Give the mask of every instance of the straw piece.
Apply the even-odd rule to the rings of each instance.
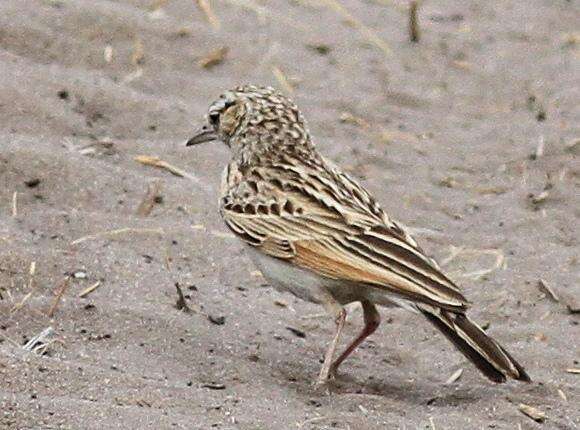
[[[98,288],[101,284],[101,283],[102,282],[98,281],[92,285],[88,287],[80,293],[79,293],[78,297],[83,298],[87,296]]]
[[[225,60],[230,48],[226,46],[221,47],[211,51],[198,61],[198,65],[203,68],[208,69],[220,64]]]
[[[163,235],[164,231],[161,229],[150,229],[128,228],[123,228],[114,230],[101,232],[95,234],[82,237],[71,242],[71,245],[76,245],[86,241],[101,238],[101,237],[116,236],[123,234],[137,233],[152,234],[158,234]]]
[[[349,24],[358,29],[361,34],[371,43],[383,51],[384,55],[391,55],[391,50],[387,43],[383,40],[371,29],[365,25],[351,14],[345,7],[336,0],[320,0],[342,16]]]
[[[70,277],[67,276],[62,283],[53,301],[53,303],[49,309],[47,313],[47,316],[52,318],[54,315],[61,300],[61,299],[68,288],[70,284]]]
[[[208,0],[196,0],[197,5],[201,9],[205,16],[207,21],[214,29],[218,30],[220,27],[220,23],[213,11]]]

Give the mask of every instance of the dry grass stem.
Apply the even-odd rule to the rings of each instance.
[[[235,235],[231,233],[227,233],[219,231],[215,231],[214,230],[210,231],[210,233],[212,236],[223,239],[235,239],[236,237]]]
[[[53,328],[49,326],[40,333],[29,340],[23,347],[23,349],[33,352],[37,354],[42,355],[46,349],[53,341],[47,341],[49,337],[50,337],[55,333]]]
[[[208,0],[195,0],[200,10],[201,9],[205,16],[207,21],[214,29],[218,30],[220,27],[220,22],[214,13]]]
[[[563,390],[559,389],[557,391],[561,399],[565,401],[568,401],[568,399],[566,395]]]
[[[101,284],[101,283],[102,282],[98,281],[96,282],[82,291],[78,296],[79,298],[83,298],[87,296],[98,288]]]
[[[559,303],[560,299],[559,298],[549,284],[548,284],[542,279],[540,279],[537,284],[539,289],[550,299],[555,302]]]
[[[420,33],[418,19],[418,8],[419,6],[418,1],[410,1],[409,12],[409,36],[411,41],[416,43],[420,41]]]
[[[462,375],[463,371],[463,369],[459,369],[451,375],[447,380],[445,383],[446,384],[451,384],[459,380]]]
[[[15,191],[13,194],[12,201],[12,217],[16,218],[18,215],[18,192]]]
[[[281,87],[286,93],[291,94],[295,91],[292,85],[289,81],[286,76],[281,69],[277,66],[272,66],[272,73],[279,83]]]
[[[169,245],[166,245],[165,250],[164,262],[165,264],[166,270],[169,272],[171,272],[171,263],[173,260],[171,256],[171,253]]]
[[[391,55],[391,50],[387,43],[378,36],[375,32],[353,16],[343,5],[336,0],[320,0],[332,9],[343,17],[348,23],[354,27],[372,44],[379,48],[386,55]]]
[[[521,403],[520,405],[519,403],[518,409],[525,415],[537,422],[541,422],[545,421],[546,417],[546,413],[532,406]]]
[[[537,159],[543,156],[544,155],[545,147],[545,140],[543,136],[540,136],[540,138],[534,154],[535,159]]]
[[[131,57],[131,62],[134,66],[138,66],[144,63],[145,55],[144,46],[141,40],[137,37],[136,37],[134,41],[134,45],[133,50]]]
[[[128,228],[115,229],[117,230],[106,231],[82,237],[71,242],[71,245],[76,245],[86,241],[98,239],[104,237],[112,237],[121,235],[126,234],[156,234],[163,235],[164,231],[161,229],[154,229],[134,228],[126,227]]]
[[[138,216],[146,217],[149,216],[153,209],[153,208],[158,201],[160,197],[161,188],[161,184],[158,180],[148,183],[146,195],[140,204],[136,212]]]
[[[157,157],[145,155],[140,155],[134,158],[138,162],[145,165],[161,168],[166,170],[178,177],[183,177],[199,183],[199,179],[179,168],[172,165],[167,162],[162,160]]]
[[[54,315],[63,296],[68,288],[70,284],[70,277],[67,276],[61,284],[60,287],[57,292],[52,304],[47,313],[47,316],[52,318]]]
[[[113,59],[113,47],[110,45],[106,45],[103,51],[103,53],[104,61],[107,63],[111,63]]]
[[[20,302],[16,304],[12,307],[10,312],[12,313],[16,312],[21,309],[30,298],[32,296],[33,292],[32,291],[28,293],[27,293]]]
[[[35,285],[34,282],[36,270],[36,262],[34,261],[32,262],[31,263],[29,269],[29,280],[28,287],[31,291],[33,289]]]
[[[208,69],[220,64],[225,60],[229,50],[228,46],[223,46],[214,50],[213,50],[208,53],[197,62],[200,67]]]
[[[363,118],[356,116],[349,112],[342,112],[339,118],[341,122],[354,125],[365,129],[370,128],[370,123],[366,120]]]
[[[318,423],[325,420],[329,419],[331,417],[323,416],[318,416],[320,417],[315,417],[307,420],[301,423],[297,423],[297,424],[300,429],[304,428],[304,426],[311,424]]]

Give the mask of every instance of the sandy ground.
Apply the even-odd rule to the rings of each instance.
[[[421,42],[409,43],[405,2],[343,0],[351,18],[332,7],[333,1],[211,1],[219,28],[212,27],[193,1],[3,0],[0,4],[0,428],[367,429],[577,429],[580,425],[580,375],[566,371],[580,368],[580,317],[566,308],[579,298],[580,139],[579,3],[561,0],[467,2],[425,1],[420,10]],[[383,326],[342,368],[342,376],[323,393],[311,386],[333,326],[321,309],[270,290],[246,258],[242,245],[221,226],[216,204],[220,170],[229,157],[223,145],[208,145],[192,150],[183,146],[211,101],[224,89],[246,82],[274,85],[290,92],[305,113],[321,151],[363,181],[394,217],[404,221],[476,304],[471,314],[526,365],[534,384],[490,384],[422,319],[400,310],[383,310]],[[156,156],[194,175],[189,180],[135,161],[138,155]],[[23,344],[49,326],[56,331],[43,356],[23,350]],[[209,52],[229,47],[224,61],[206,69],[199,65]],[[537,423],[517,409],[522,402],[546,413],[545,423]],[[353,307],[346,332],[350,338],[361,325],[360,311]],[[176,309],[176,282],[181,286],[191,313]],[[560,296],[554,303],[537,286],[541,278]],[[464,373],[454,383],[444,383],[460,368]],[[99,287],[80,298],[81,293],[99,281]]]

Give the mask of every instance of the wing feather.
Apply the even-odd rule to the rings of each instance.
[[[465,309],[468,303],[458,288],[419,247],[415,241],[400,225],[389,219],[372,197],[353,180],[340,173],[324,177],[318,181],[306,180],[314,172],[301,172],[299,168],[287,169],[265,168],[262,164],[259,171],[259,187],[251,187],[255,193],[249,196],[248,187],[239,182],[230,189],[222,204],[221,211],[228,227],[243,240],[272,257],[284,259],[300,267],[308,269],[324,277],[369,285],[404,298],[453,310]],[[239,195],[236,190],[244,190],[244,196]],[[317,189],[324,185],[324,194]]]

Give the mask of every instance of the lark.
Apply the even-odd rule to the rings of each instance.
[[[456,284],[443,273],[436,261],[426,255],[403,225],[390,218],[369,192],[354,179],[320,155],[313,142],[302,114],[291,100],[272,88],[247,85],[223,93],[210,107],[203,127],[187,142],[188,146],[210,141],[221,141],[231,149],[231,160],[223,172],[219,205],[221,214],[228,228],[247,245],[252,259],[272,286],[279,290],[289,292],[301,299],[322,305],[335,321],[335,331],[325,354],[317,383],[323,384],[335,376],[340,364],[381,324],[377,306],[389,307],[398,306],[422,315],[448,339],[491,381],[502,383],[508,378],[529,382],[530,378],[522,366],[503,348],[465,314],[470,305]],[[345,322],[345,305],[352,302],[361,302],[365,327],[342,353],[333,360]]]

